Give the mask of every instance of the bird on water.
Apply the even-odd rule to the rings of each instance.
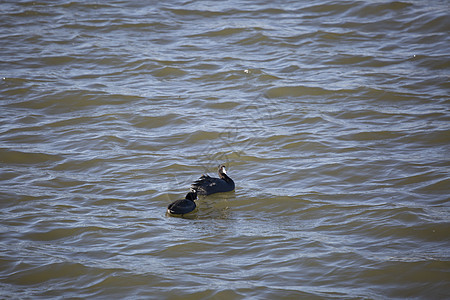
[[[227,175],[226,169],[224,165],[220,165],[218,169],[219,178],[211,177],[208,175],[203,175],[191,185],[191,189],[196,191],[200,195],[209,195],[214,193],[225,192],[229,192],[235,190],[235,184],[233,180]]]
[[[186,199],[177,200],[173,202],[169,205],[167,209],[167,213],[171,215],[182,215],[187,214],[195,210],[196,206],[196,203],[194,202],[197,198],[197,192],[192,190],[188,193],[187,194],[185,198]]]

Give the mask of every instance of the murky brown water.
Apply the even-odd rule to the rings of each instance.
[[[449,8],[448,1],[328,1],[191,2],[173,1],[149,4],[118,1],[90,3],[82,1],[2,1],[0,71],[0,151],[1,173],[0,289],[2,298],[80,298],[229,299],[331,298],[364,299],[403,298],[443,299],[449,297],[450,242],[449,115]],[[186,219],[165,216],[167,204],[185,195],[191,182],[206,172],[214,174],[219,164],[224,162],[236,184],[235,192],[199,198],[197,212]]]

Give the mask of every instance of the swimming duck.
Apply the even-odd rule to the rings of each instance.
[[[169,205],[167,209],[167,213],[173,215],[182,215],[187,214],[195,210],[197,204],[193,201],[197,199],[197,192],[192,190],[188,193],[187,194],[185,198],[186,199],[177,200],[173,202]]]
[[[220,165],[218,169],[219,178],[210,177],[209,175],[203,175],[196,181],[191,185],[191,189],[196,191],[200,195],[209,195],[214,193],[225,192],[233,191],[235,187],[235,183],[227,174],[226,169],[224,165]]]

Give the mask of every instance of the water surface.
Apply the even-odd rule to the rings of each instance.
[[[0,288],[2,297],[26,299],[72,298],[239,299],[319,298],[376,299],[408,298],[439,299],[449,298],[450,241],[449,174],[450,115],[449,110],[449,5],[447,1],[254,1],[168,1],[159,3],[60,1],[2,1],[1,8],[0,154],[1,170]],[[215,174],[219,164],[224,162],[236,184],[235,192],[199,198],[197,213],[183,219],[165,216],[167,204],[186,195],[191,182],[204,173]]]

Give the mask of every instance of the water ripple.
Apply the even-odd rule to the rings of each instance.
[[[178,1],[151,4],[132,2],[89,3],[60,0],[50,4],[39,1],[2,1],[0,75],[0,160],[1,164],[0,287],[5,298],[109,297],[136,298],[426,298],[444,298],[448,295],[445,276],[449,260],[448,157],[449,131],[448,102],[448,6],[445,2],[389,1],[380,2],[346,1],[285,2],[281,7],[269,2],[217,3]],[[198,198],[198,211],[184,218],[173,218],[164,214],[169,203],[184,196],[192,182],[204,173],[214,175],[222,162],[236,183],[235,192]]]

